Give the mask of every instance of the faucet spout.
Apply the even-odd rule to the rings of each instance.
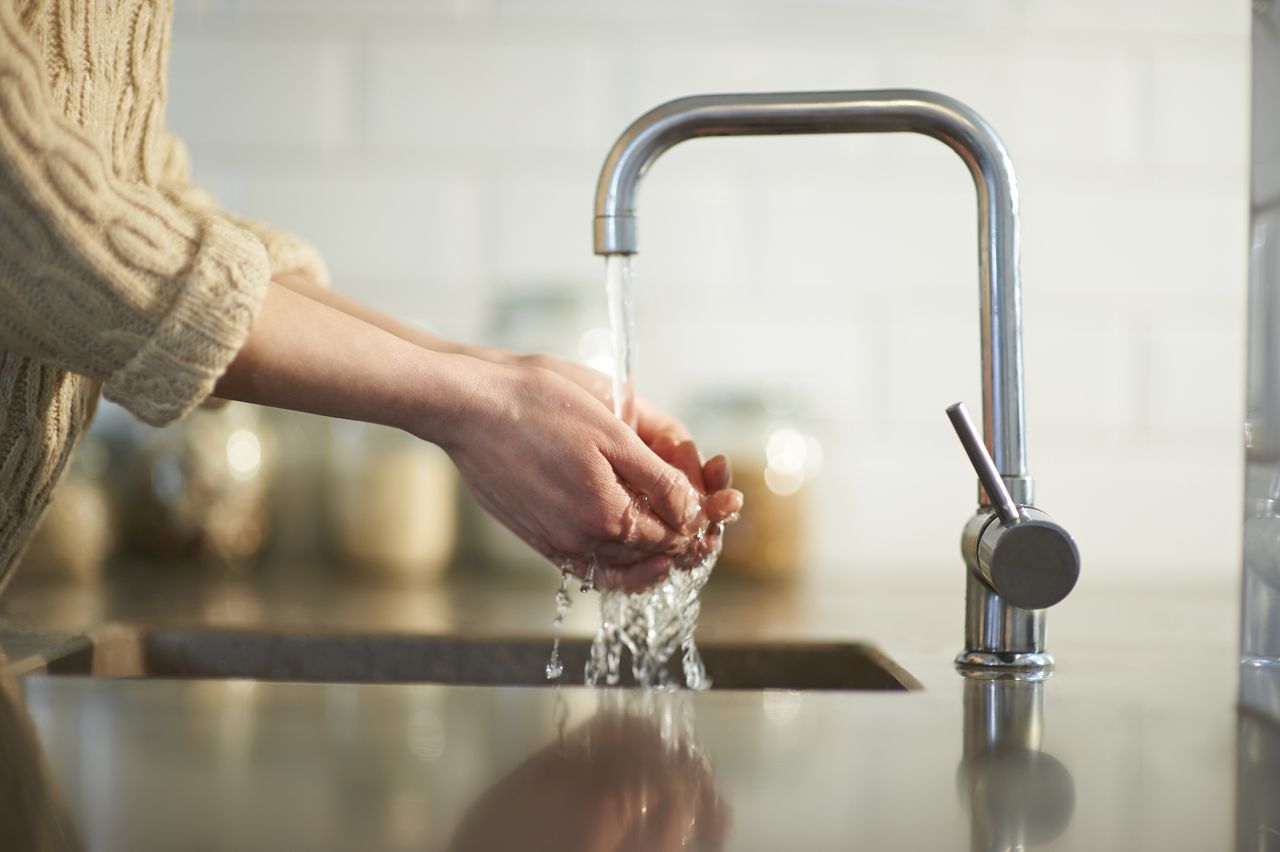
[[[1018,192],[1012,163],[998,134],[978,113],[953,98],[932,91],[896,90],[707,95],[677,99],[656,107],[633,122],[618,140],[606,159],[597,185],[594,227],[595,254],[605,255],[637,253],[637,194],[640,180],[663,152],[688,139],[724,136],[912,132],[937,138],[958,154],[971,172],[977,195],[984,442],[1015,501],[1026,504],[1034,500],[1028,471],[1023,396],[1019,262]],[[980,491],[979,503],[989,506],[990,500]]]

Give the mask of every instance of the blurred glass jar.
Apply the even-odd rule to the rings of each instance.
[[[270,516],[268,495],[274,461],[274,434],[257,406],[216,401],[201,406],[177,423],[162,429],[135,426],[131,483],[124,506],[124,525],[131,550],[147,556],[204,560],[235,569],[247,568],[268,537]]]
[[[115,535],[112,501],[106,485],[109,458],[103,440],[91,433],[80,442],[68,464],[66,472],[54,491],[49,504],[22,558],[20,570],[25,574],[33,573],[64,580],[87,582],[97,579],[115,544]]]
[[[690,408],[689,425],[701,448],[710,453],[725,453],[732,462],[733,486],[744,494],[744,507],[740,521],[728,528],[716,572],[767,581],[788,581],[800,576],[809,559],[811,540],[811,482],[822,466],[822,446],[802,416],[803,406],[785,397],[771,397],[752,390],[711,393],[700,397]]]
[[[344,566],[359,574],[397,581],[422,581],[437,579],[446,570],[455,550],[458,522],[456,473],[447,455],[437,447],[396,429],[348,421],[333,421],[328,465],[327,504],[332,547]]]

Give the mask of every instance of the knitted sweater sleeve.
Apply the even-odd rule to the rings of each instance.
[[[55,110],[45,90],[36,49],[18,24],[10,3],[0,3],[0,349],[103,381],[103,393],[148,423],[163,424],[179,417],[207,395],[246,340],[271,276],[267,253],[258,237],[218,215],[196,211],[176,203],[162,190],[116,178],[102,152],[82,130]]]
[[[166,134],[162,140],[160,161],[161,165],[160,185],[173,201],[194,212],[221,215],[257,236],[266,248],[272,275],[295,274],[304,276],[316,286],[328,288],[330,281],[327,265],[319,251],[307,241],[258,221],[233,215],[221,210],[215,197],[191,183],[191,157],[187,147],[180,138],[172,134]]]

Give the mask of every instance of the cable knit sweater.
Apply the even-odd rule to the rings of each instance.
[[[0,0],[0,587],[32,533],[71,452],[90,419],[100,392],[152,425],[168,423],[195,407],[211,390],[246,339],[272,273],[300,270],[323,284],[325,274],[318,256],[304,243],[260,225],[230,217],[188,183],[189,161],[184,146],[162,128],[172,0]]]

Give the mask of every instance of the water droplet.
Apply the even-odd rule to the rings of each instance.
[[[564,672],[564,667],[560,655],[560,637],[555,637],[552,650],[551,657],[546,666],[546,678],[549,680],[555,680],[561,677]]]

